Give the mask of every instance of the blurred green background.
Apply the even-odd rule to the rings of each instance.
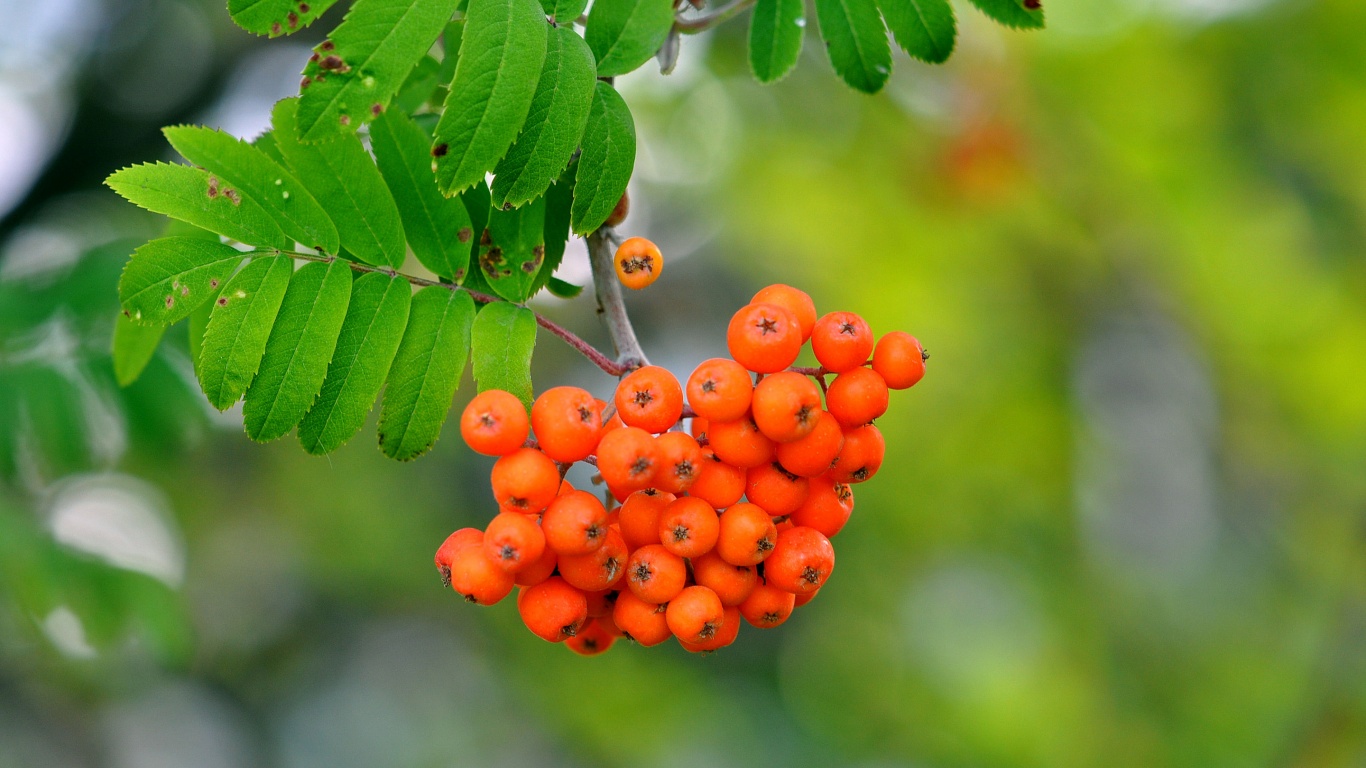
[[[960,50],[938,69],[901,59],[885,93],[872,99],[843,89],[812,36],[797,72],[774,88],[755,85],[745,69],[743,21],[686,41],[672,77],[643,72],[621,79],[642,138],[627,233],[655,238],[669,262],[656,286],[629,299],[651,357],[680,374],[724,349],[724,320],[761,285],[778,280],[808,289],[821,309],[863,312],[875,330],[908,329],[933,351],[929,375],[883,417],[889,458],[836,542],[840,568],[819,598],[776,631],[743,630],[737,644],[708,658],[623,644],[587,660],[526,633],[511,605],[470,608],[438,583],[429,558],[447,532],[492,516],[487,460],[469,453],[450,426],[432,454],[409,466],[384,460],[368,431],[328,459],[309,458],[291,441],[249,445],[236,413],[213,414],[194,385],[182,332],[174,330],[140,382],[120,390],[108,357],[117,275],[133,243],[163,226],[99,186],[116,167],[172,155],[156,129],[174,122],[208,123],[248,137],[265,127],[271,102],[292,92],[310,45],[341,18],[338,8],[297,39],[263,42],[233,28],[219,0],[0,0],[0,767],[475,766],[1358,766],[1366,763],[1366,5],[1354,0],[1046,0],[1048,31],[1008,33],[960,2]],[[535,358],[535,379],[609,392],[613,382],[547,336]],[[537,308],[603,345],[590,301],[539,300]],[[573,245],[565,275],[586,282],[582,244]]]

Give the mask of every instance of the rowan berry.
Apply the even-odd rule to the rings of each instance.
[[[728,348],[732,358],[750,370],[759,373],[775,373],[785,369],[795,361],[803,343],[801,331],[798,321],[789,310],[774,304],[760,303],[745,306],[735,313],[728,326],[727,337]]]
[[[836,376],[829,387],[826,400],[829,411],[843,427],[854,427],[871,422],[886,412],[889,398],[888,388],[882,377],[871,368],[857,367]]]
[[[566,639],[565,645],[578,654],[585,656],[592,656],[606,652],[616,640],[616,636],[600,624],[599,620],[595,619],[590,621],[578,632],[573,637]]]
[[[689,432],[700,444],[710,441],[708,433],[709,427],[709,420],[703,417],[697,416],[690,419]]]
[[[654,439],[648,432],[636,427],[624,427],[607,432],[603,437],[597,449],[597,467],[604,480],[615,495],[623,497],[635,491],[653,486],[655,473],[658,462],[658,454]]]
[[[592,592],[610,588],[620,580],[624,573],[628,557],[628,550],[619,532],[615,529],[609,528],[601,547],[592,552],[582,555],[561,555],[558,559],[558,569],[560,574],[569,584],[586,592]]]
[[[731,422],[711,422],[708,426],[708,445],[720,459],[726,463],[742,469],[747,469],[772,462],[776,454],[776,444],[761,432],[753,419],[747,417]]]
[[[812,528],[829,538],[835,536],[846,524],[854,508],[854,495],[852,489],[848,484],[836,482],[827,475],[811,479],[807,498],[800,508],[791,514],[791,520],[794,525]]]
[[[710,639],[695,643],[690,642],[680,639],[680,644],[685,650],[695,653],[705,653],[715,651],[732,644],[737,639],[741,621],[741,617],[738,607],[724,607],[722,621],[719,627]]]
[[[701,363],[690,376],[687,383],[687,401],[695,413],[704,418],[717,421],[732,421],[743,417],[749,409],[754,386],[749,373],[743,366],[733,360],[722,358],[712,358]]]
[[[712,638],[721,627],[724,616],[724,608],[715,592],[704,586],[690,586],[681,591],[668,605],[666,612],[666,621],[671,632],[681,640],[693,643],[700,643]]]
[[[552,500],[542,517],[541,526],[547,546],[558,555],[584,555],[595,551],[602,546],[608,534],[609,523],[608,514],[602,503],[591,493],[577,490]]]
[[[817,386],[810,378],[794,372],[784,371],[765,377],[755,388],[752,401],[752,414],[755,424],[765,436],[777,443],[786,443],[798,440],[810,433],[815,427],[821,411],[821,393]]]
[[[688,577],[687,565],[682,557],[674,554],[659,544],[652,544],[640,548],[632,552],[627,562],[625,579],[629,590],[642,600],[653,603],[666,603],[680,593],[686,585]]]
[[[558,492],[561,480],[559,471],[554,462],[544,454],[534,448],[522,448],[498,459],[491,472],[491,482],[495,498],[502,510],[534,514],[542,512]]]
[[[659,537],[663,546],[671,552],[681,557],[694,557],[709,551],[715,546],[719,533],[719,519],[714,508],[706,502],[696,497],[683,496],[670,503],[659,517]]]
[[[481,544],[485,533],[477,528],[462,528],[449,535],[437,549],[434,560],[437,569],[442,581],[443,586],[450,587],[450,569],[451,559],[455,553],[467,546],[476,546]]]
[[[761,507],[774,518],[789,515],[800,507],[808,495],[809,482],[807,478],[795,475],[782,468],[779,464],[774,463],[750,469],[746,476],[746,496],[749,501]]]
[[[520,449],[526,441],[529,433],[530,425],[525,407],[520,399],[506,391],[491,389],[480,393],[471,400],[462,412],[460,429],[462,437],[472,450],[482,455],[503,456]]]
[[[892,331],[882,336],[878,341],[873,353],[873,369],[883,377],[888,387],[897,390],[906,389],[917,383],[924,375],[928,355],[915,337],[901,331]]]
[[[794,594],[808,593],[820,588],[829,576],[835,565],[834,549],[826,537],[814,529],[797,526],[779,533],[773,552],[764,562],[764,575],[768,584]]]
[[[702,450],[702,459],[698,476],[688,491],[690,495],[702,499],[716,509],[724,509],[739,501],[744,494],[746,474],[744,470],[721,461],[710,447]]]
[[[811,337],[812,349],[821,365],[832,372],[841,373],[862,365],[867,362],[874,348],[874,338],[868,325],[859,315],[849,312],[833,312],[822,317],[817,321]]]
[[[714,551],[691,559],[693,577],[697,584],[712,589],[718,596],[724,606],[736,606],[743,602],[753,590],[758,581],[758,574],[753,566],[732,564],[726,561]]]
[[[515,512],[500,512],[487,526],[482,544],[487,555],[501,568],[510,573],[515,573],[539,560],[546,547],[546,540],[541,528],[530,516]]]
[[[602,433],[601,408],[596,399],[587,391],[577,387],[561,386],[546,390],[534,401],[531,412],[531,422],[540,450],[555,461],[565,463],[580,461],[594,452]]]
[[[643,237],[630,237],[617,248],[614,259],[615,271],[621,283],[630,289],[637,290],[645,288],[654,282],[662,271],[663,261],[661,252],[653,242]]]
[[[630,204],[629,194],[625,191],[602,226],[612,227],[616,227],[623,223],[629,214]]]
[[[558,556],[549,546],[545,546],[540,557],[533,562],[519,569],[514,575],[514,584],[524,587],[536,585],[544,581],[552,575],[558,566]]]
[[[794,609],[795,597],[792,593],[781,590],[764,582],[759,582],[748,597],[739,605],[739,609],[746,621],[757,628],[768,628],[775,627],[786,621]]]
[[[728,508],[720,515],[718,540],[714,552],[726,562],[735,566],[751,566],[763,561],[773,549],[777,534],[770,512],[756,503],[739,503]]]
[[[519,613],[527,627],[536,635],[550,642],[559,642],[576,635],[587,620],[587,601],[584,593],[568,584],[563,578],[553,576],[538,584],[523,588],[518,596],[517,605]]]
[[[637,491],[628,496],[620,508],[619,515],[621,533],[628,547],[633,550],[652,544],[659,544],[658,525],[658,518],[668,504],[676,498],[674,494],[654,489],[646,489],[641,491]]]
[[[784,284],[773,284],[762,289],[752,298],[750,303],[768,303],[783,307],[789,310],[797,320],[803,343],[810,338],[817,319],[817,312],[813,301],[808,294],[800,290]]]
[[[605,589],[597,591],[584,593],[587,604],[587,614],[590,619],[595,619],[610,614],[618,592],[612,589]]]
[[[656,486],[661,490],[676,494],[688,490],[694,483],[701,469],[702,449],[694,438],[684,432],[668,432],[656,438],[655,443],[660,462],[655,475]]]
[[[818,587],[816,590],[806,593],[795,595],[794,605],[794,609],[805,605],[814,600],[820,590]]]
[[[484,605],[492,605],[504,598],[513,588],[513,576],[501,568],[485,551],[484,546],[466,546],[455,553],[451,559],[451,587],[469,602]]]
[[[803,438],[794,442],[779,444],[776,450],[777,459],[784,469],[793,474],[804,477],[814,477],[826,473],[832,466],[842,450],[844,439],[843,431],[835,417],[823,410],[818,417],[815,428]]]
[[[880,468],[885,452],[885,440],[876,426],[869,424],[844,431],[845,443],[840,455],[830,472],[831,477],[838,482],[849,483],[858,483],[871,479]]]
[[[640,599],[630,590],[620,592],[612,613],[612,617],[616,626],[630,638],[642,646],[648,647],[660,644],[673,635],[667,623],[667,605],[649,603]]]
[[[614,400],[618,413],[625,424],[643,429],[651,433],[663,433],[672,428],[680,419],[683,411],[683,392],[677,380],[667,369],[656,366],[645,366],[630,373],[619,384],[616,390]]]

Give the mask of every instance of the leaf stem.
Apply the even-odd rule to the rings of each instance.
[[[603,226],[591,233],[587,240],[595,292],[599,307],[598,311],[603,320],[618,356],[617,364],[623,368],[623,373],[650,364],[638,340],[626,309],[620,283],[616,278],[613,263],[617,237],[612,227]]]
[[[696,34],[712,28],[734,17],[754,4],[755,0],[733,0],[732,2],[712,13],[690,19],[676,18],[673,28],[684,34]]]

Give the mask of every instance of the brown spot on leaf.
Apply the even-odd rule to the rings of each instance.
[[[225,188],[223,191],[223,195],[229,199],[234,206],[240,206],[241,202],[241,196],[235,189],[229,188]]]
[[[306,14],[310,11],[310,7],[308,3],[302,2],[298,4],[298,10],[300,14]]]
[[[311,85],[312,81],[309,77],[306,76],[301,79],[300,86],[301,90],[305,89]]]
[[[380,115],[383,110],[383,106],[379,103],[376,103],[371,106],[370,110],[372,115],[376,117]]]
[[[457,237],[460,243],[468,243],[472,236],[472,231],[470,227],[463,227],[457,233]]]
[[[522,271],[528,274],[534,273],[537,268],[537,263],[534,261],[524,261],[521,266]]]
[[[326,40],[320,44],[319,49],[324,52],[329,52],[335,49],[335,44],[330,40]]]
[[[207,194],[208,198],[213,199],[217,197],[219,193],[218,181],[216,177],[210,174],[208,181]]]
[[[277,21],[270,26],[271,34],[272,36],[276,36],[280,35],[283,31],[281,26]]]
[[[211,288],[215,288],[216,289],[219,285],[219,280],[215,278],[210,280],[210,284]]]
[[[447,153],[449,148],[447,144],[443,143],[434,146],[431,151],[432,156],[438,158],[445,156]]]
[[[311,63],[317,63],[320,59],[320,54],[316,51],[310,56],[309,61]]]
[[[480,246],[487,246],[492,244],[492,240],[490,231],[486,227],[481,234]]]
[[[228,297],[220,297],[216,300],[219,307],[224,307],[228,305]]]
[[[545,250],[543,245],[535,245],[532,250],[533,256],[539,261],[544,255],[544,250]]]
[[[339,56],[332,54],[321,59],[318,64],[319,68],[325,71],[335,71],[342,73],[349,71],[349,67],[345,63]]]
[[[1041,0],[1024,0],[1023,4],[1026,9],[1031,10],[1037,10],[1041,8],[1042,4]]]
[[[171,295],[167,295],[165,299],[165,305],[167,309],[172,308],[174,304],[174,297]]]
[[[286,18],[289,27],[292,29],[296,29],[299,22],[299,15],[292,11],[287,14]]]

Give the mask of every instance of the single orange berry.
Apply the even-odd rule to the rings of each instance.
[[[547,545],[543,550],[541,555],[536,561],[521,568],[514,575],[514,583],[518,586],[524,587],[536,585],[551,577],[558,566],[558,555]]]
[[[529,515],[513,512],[502,512],[492,519],[486,529],[482,544],[486,552],[497,566],[510,573],[515,573],[537,562],[541,557],[546,546],[545,537],[540,526]]]
[[[470,401],[462,412],[460,429],[462,437],[472,450],[485,455],[504,456],[521,448],[527,439],[530,427],[525,407],[520,399],[508,392],[494,389],[481,392]]]
[[[688,575],[687,566],[683,558],[674,554],[657,543],[639,548],[630,554],[626,567],[626,583],[630,591],[642,600],[656,604],[669,602],[686,587]]]
[[[749,501],[761,507],[772,517],[779,517],[789,515],[798,509],[805,500],[809,491],[809,478],[797,476],[784,469],[777,462],[750,469],[746,477],[746,496]]]
[[[762,562],[774,548],[777,532],[769,511],[755,503],[740,503],[731,506],[721,514],[719,520],[720,526],[715,553],[726,562],[734,566],[751,566]]]
[[[629,194],[624,191],[621,197],[611,213],[605,221],[603,226],[612,227],[616,227],[623,223],[629,214],[630,204]]]
[[[655,484],[654,479],[659,460],[654,438],[647,432],[637,427],[623,427],[606,433],[600,441],[597,451],[597,464],[599,472],[614,495],[623,498],[635,491],[651,487]]]
[[[712,358],[698,365],[689,378],[687,384],[687,399],[694,412],[704,418],[717,421],[732,421],[743,417],[749,409],[754,386],[748,371],[736,361],[724,358]]]
[[[547,546],[560,556],[583,555],[596,551],[606,540],[609,525],[607,513],[602,503],[591,493],[577,490],[556,498],[550,503],[542,517],[541,526]]]
[[[559,642],[576,635],[587,621],[587,601],[584,593],[568,584],[563,578],[553,576],[538,584],[523,588],[518,596],[517,605],[519,613],[527,627],[536,635],[550,642]]]
[[[854,427],[871,422],[886,412],[889,398],[888,388],[881,375],[872,369],[860,366],[837,375],[829,387],[827,395],[827,405],[830,413],[845,427]]]
[[[874,349],[874,338],[868,324],[859,315],[849,312],[833,312],[822,317],[817,321],[811,337],[812,349],[821,365],[832,372],[841,373],[862,365],[867,362]]]
[[[820,588],[833,570],[835,563],[834,549],[826,537],[814,529],[798,526],[779,533],[774,549],[764,563],[764,575],[768,584],[794,594],[802,594],[812,592]]]
[[[672,634],[667,622],[666,613],[668,607],[664,604],[653,604],[642,600],[629,590],[620,592],[612,613],[612,617],[616,626],[630,638],[639,644],[646,647],[657,645],[667,640]]]
[[[733,466],[745,469],[766,464],[772,461],[776,455],[776,444],[761,432],[752,418],[745,417],[732,422],[712,422],[708,424],[709,436],[709,446],[722,461]]]
[[[784,371],[766,377],[755,387],[752,403],[752,413],[754,421],[763,434],[777,443],[793,442],[806,436],[815,428],[821,411],[821,393],[817,386],[810,378],[794,372]]]
[[[737,639],[741,621],[741,617],[738,607],[725,607],[721,624],[711,638],[697,643],[690,642],[679,638],[680,645],[686,650],[693,653],[706,653],[718,650],[731,644]]]
[[[714,508],[701,499],[685,495],[670,503],[659,517],[659,537],[664,547],[680,557],[694,557],[709,551],[715,546],[719,532],[719,519]]]
[[[846,524],[854,508],[854,495],[852,489],[848,484],[836,482],[827,475],[811,479],[807,498],[799,509],[792,513],[791,520],[794,525],[812,528],[829,538],[835,536]]]
[[[889,388],[899,390],[911,387],[923,378],[929,355],[914,336],[901,331],[891,331],[879,339],[873,353],[873,369],[883,377]]]
[[[813,477],[821,475],[829,471],[842,450],[844,442],[844,434],[836,418],[827,412],[821,412],[814,429],[804,437],[794,442],[779,444],[777,448],[777,459],[784,469],[796,475],[804,477]]]
[[[755,567],[746,565],[737,565],[727,562],[714,551],[691,560],[694,577],[697,584],[710,588],[716,593],[724,606],[736,606],[742,603],[750,594],[758,582],[758,577]]]
[[[494,495],[502,510],[534,514],[541,512],[558,493],[561,480],[558,468],[550,458],[534,448],[523,448],[500,458],[495,464],[491,473],[491,483]]]
[[[685,492],[693,485],[701,470],[703,461],[702,450],[694,438],[684,432],[668,432],[656,438],[655,443],[659,459],[659,464],[655,474],[655,482],[659,489],[675,494]]]
[[[727,342],[731,357],[751,371],[762,373],[775,373],[785,369],[795,361],[803,343],[801,330],[797,320],[789,310],[774,304],[760,303],[747,305],[736,312],[729,324],[727,332]]]
[[[697,416],[690,419],[689,432],[700,443],[708,441],[709,420],[703,417]]]
[[[751,303],[771,303],[788,309],[797,320],[800,328],[803,342],[810,338],[817,319],[817,312],[813,301],[808,294],[800,290],[784,284],[773,284],[762,289],[751,299]]]
[[[663,265],[662,254],[656,245],[648,239],[640,237],[630,237],[617,248],[614,259],[616,273],[621,283],[631,289],[637,290],[645,288],[654,282],[662,271]]]
[[[795,595],[762,582],[755,585],[749,596],[738,606],[742,615],[751,625],[761,629],[775,627],[786,621],[795,608]]]
[[[616,635],[604,627],[599,620],[595,619],[590,621],[572,637],[565,640],[565,645],[576,653],[585,656],[591,656],[603,653],[609,649],[616,640]]]
[[[577,387],[561,386],[546,390],[534,401],[531,412],[531,422],[541,451],[555,461],[565,463],[580,461],[594,452],[601,434],[601,410],[596,399],[587,391]]]
[[[481,544],[485,533],[477,528],[464,528],[451,533],[439,547],[435,555],[435,564],[444,586],[450,587],[450,570],[451,560],[455,553],[468,546],[477,546]]]
[[[628,547],[633,550],[652,544],[659,544],[658,519],[667,505],[675,499],[675,494],[653,489],[645,489],[629,495],[619,509],[620,530]]]
[[[507,572],[486,553],[483,546],[468,546],[455,553],[451,560],[451,587],[469,602],[484,605],[491,605],[497,603],[511,591],[514,585],[512,574]]]
[[[628,557],[628,552],[624,541],[617,530],[609,527],[602,545],[592,552],[582,555],[560,555],[558,559],[558,567],[561,577],[571,585],[586,592],[593,592],[610,588],[618,582],[623,575]]]
[[[711,639],[720,628],[724,617],[724,608],[715,592],[706,587],[692,586],[684,589],[669,603],[666,612],[666,621],[671,632],[681,640],[698,643]]]
[[[818,587],[817,589],[806,593],[795,595],[794,608],[803,606],[809,603],[816,597],[820,590]]]
[[[680,420],[683,410],[683,392],[677,380],[668,370],[658,366],[645,366],[630,373],[618,385],[614,399],[617,411],[624,423],[656,434],[668,431]]]
[[[830,475],[835,481],[845,483],[859,483],[871,479],[879,470],[885,454],[885,442],[881,433],[876,426],[870,424],[844,431],[845,443],[839,457],[831,468]]]
[[[702,460],[697,478],[688,491],[689,495],[702,499],[716,509],[724,509],[738,502],[744,493],[746,474],[744,470],[721,461],[709,447],[702,451]]]

